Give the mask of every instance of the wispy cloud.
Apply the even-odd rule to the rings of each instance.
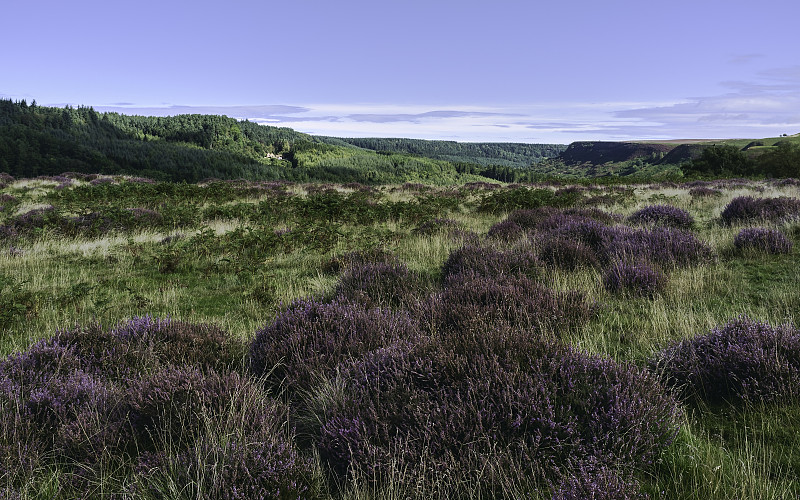
[[[740,65],[744,65],[763,58],[765,57],[765,54],[757,53],[750,53],[748,54],[739,54],[735,55],[728,60],[728,64]]]

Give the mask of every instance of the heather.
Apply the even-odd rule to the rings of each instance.
[[[800,496],[800,416],[794,358],[800,276],[795,253],[800,227],[791,217],[719,223],[731,196],[779,200],[799,197],[795,182],[732,179],[685,183],[616,184],[618,179],[434,187],[417,183],[389,185],[207,180],[198,184],[155,182],[130,177],[67,173],[34,179],[9,179],[0,192],[0,430],[0,496],[31,498],[688,498],[784,499]],[[695,222],[689,228],[631,221],[637,209],[665,205],[689,213]],[[722,196],[693,196],[691,189],[720,189]],[[607,200],[602,210],[590,207],[592,198]]]
[[[800,199],[789,197],[763,198],[755,198],[751,196],[743,196],[732,199],[725,207],[719,216],[724,224],[739,224],[751,222],[780,222],[797,219],[800,215]]]
[[[711,331],[669,346],[658,353],[650,362],[652,369],[661,375],[681,398],[714,403],[724,401],[734,403],[742,401],[769,401],[794,400],[798,395],[797,390],[800,385],[800,333],[791,325],[774,326],[742,316]]]
[[[540,480],[554,479],[570,471],[570,458],[578,456],[595,459],[599,462],[646,469],[675,436],[678,409],[674,401],[662,392],[655,379],[642,370],[583,354],[555,342],[532,339],[524,332],[497,328],[492,333],[465,337],[450,334],[435,342],[399,343],[372,352],[342,371],[347,395],[326,413],[317,443],[322,457],[337,475],[355,474],[378,480],[387,476],[392,467],[409,468],[419,474],[432,473],[461,476],[467,481],[478,481],[475,472],[486,462],[505,462],[513,470],[528,471]],[[481,487],[490,492],[499,478],[481,478]]]
[[[741,251],[763,252],[769,254],[790,254],[794,243],[781,231],[775,229],[759,228],[744,228],[734,237],[734,244],[735,248]]]
[[[640,209],[628,216],[627,220],[631,225],[652,226],[661,226],[685,229],[690,229],[694,224],[694,218],[685,210],[669,205],[650,205]]]
[[[606,272],[604,276],[603,283],[606,290],[615,293],[623,293],[635,296],[652,297],[665,289],[667,278],[660,270],[642,262],[634,263],[618,262],[610,267]]]
[[[296,300],[272,321],[256,332],[255,337],[249,349],[249,368],[255,376],[265,377],[270,385],[281,386],[292,391],[310,390],[315,378],[331,375],[339,363],[402,338],[413,338],[416,334],[416,327],[407,314],[376,308],[367,308],[361,305],[337,300],[327,303],[314,299]]]

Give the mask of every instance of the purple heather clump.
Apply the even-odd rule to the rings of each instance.
[[[796,187],[800,186],[800,179],[794,178],[785,178],[787,179],[776,180],[774,183],[775,186],[780,187],[794,186]]]
[[[648,261],[661,266],[687,266],[713,261],[714,253],[710,246],[700,240],[690,232],[679,229],[664,227],[657,227],[650,229],[633,229],[622,226],[608,228],[604,233],[604,256],[609,261]]]
[[[718,197],[722,195],[722,191],[713,188],[705,187],[696,187],[689,190],[690,196],[694,198],[701,198]]]
[[[562,237],[551,237],[546,239],[540,244],[539,255],[541,261],[552,267],[567,270],[572,270],[589,267],[600,267],[600,262],[594,249],[581,241]]]
[[[432,235],[444,232],[450,233],[463,230],[463,225],[454,220],[445,218],[437,218],[435,219],[429,220],[421,224],[413,230],[414,233],[422,235]]]
[[[487,234],[488,237],[492,239],[510,242],[516,241],[522,238],[525,234],[525,229],[514,221],[505,220],[492,225]]]
[[[90,181],[90,185],[95,186],[103,185],[108,184],[112,184],[116,183],[115,179],[112,177],[96,177]]]
[[[496,183],[484,182],[470,182],[464,184],[463,188],[467,190],[473,191],[484,190],[494,190],[502,188],[502,185]]]
[[[0,203],[2,203],[6,205],[10,205],[17,202],[18,201],[16,197],[12,195],[8,194],[0,194]]]
[[[160,319],[147,316],[135,317],[128,321],[119,324],[111,330],[112,337],[146,350],[150,359],[167,364],[189,364],[195,366],[213,368],[220,371],[225,371],[235,368],[238,364],[238,346],[228,338],[227,333],[212,324],[197,324],[175,321],[168,318]]]
[[[711,403],[745,401],[779,401],[800,397],[800,332],[791,325],[774,327],[768,324],[752,320],[746,316],[740,316],[726,325],[715,328],[709,333],[675,343],[656,354],[649,363],[651,370],[661,376],[666,384],[682,399],[705,401]]]
[[[730,225],[754,221],[761,221],[780,222],[797,219],[800,215],[800,199],[787,197],[769,198],[756,198],[748,196],[736,197],[725,207],[720,215],[723,222]]]
[[[776,229],[758,228],[745,228],[740,231],[734,239],[734,246],[741,251],[753,251],[762,252],[770,254],[790,254],[794,243],[782,232]]]
[[[434,340],[397,344],[371,352],[341,369],[347,396],[329,408],[320,426],[317,446],[324,461],[340,476],[356,472],[376,481],[386,478],[392,467],[412,473],[430,470],[475,481],[490,490],[486,476],[479,476],[480,464],[490,461],[521,465],[545,480],[557,480],[575,457],[594,459],[600,464],[646,469],[675,436],[678,428],[679,407],[651,374],[634,366],[584,354],[562,344],[535,338],[524,332],[494,327],[478,335],[446,334]]]
[[[667,278],[665,274],[658,269],[644,262],[629,263],[625,262],[618,262],[609,268],[605,273],[603,283],[606,290],[613,293],[619,293],[651,298],[663,291],[666,286]]]
[[[641,492],[639,482],[627,471],[622,471],[604,464],[590,463],[585,462],[578,465],[575,470],[565,477],[553,488],[551,500],[647,500],[650,496]]]
[[[406,313],[396,313],[386,309],[368,308],[361,305],[337,300],[327,303],[313,299],[296,300],[271,322],[256,332],[249,353],[250,371],[257,376],[267,376],[272,385],[282,384],[291,391],[309,389],[316,376],[331,376],[338,364],[402,338],[414,338],[419,335],[417,326]]]
[[[186,446],[170,454],[163,451],[147,451],[140,455],[136,470],[138,478],[136,488],[140,493],[152,492],[161,497],[165,489],[162,485],[177,485],[187,496],[238,500],[304,498],[308,493],[315,463],[312,458],[302,456],[284,430],[286,409],[282,404],[266,396],[251,379],[229,375],[225,381],[225,389],[222,393],[224,412],[212,413],[221,417],[213,422],[220,426],[221,436],[200,434]],[[198,475],[210,479],[201,486],[196,483]],[[206,408],[207,412],[217,410]]]
[[[368,307],[391,307],[396,308],[410,305],[418,301],[423,289],[423,280],[419,274],[408,269],[403,263],[369,263],[347,268],[340,278],[333,295],[343,300],[362,304]]]
[[[661,226],[684,229],[690,229],[694,223],[693,217],[685,210],[669,205],[652,205],[644,207],[627,217],[627,222],[633,225],[644,226]]]
[[[478,331],[500,325],[539,331],[557,329],[557,333],[582,325],[595,314],[595,306],[580,292],[555,292],[536,283],[526,276],[502,274],[493,275],[455,274],[447,280],[441,293],[433,297],[427,304],[429,310],[421,314],[423,321],[432,323],[437,330],[460,331]]]
[[[396,264],[400,262],[395,255],[381,248],[372,248],[374,249],[353,251],[340,255],[333,256],[326,262],[322,266],[324,272],[333,274],[341,272],[350,267],[381,263],[388,264]]]
[[[491,248],[473,245],[468,245],[452,252],[442,267],[442,277],[444,281],[461,274],[487,276],[504,275],[517,275],[534,276],[538,275],[542,265],[533,252],[525,248],[521,248],[504,251]]]

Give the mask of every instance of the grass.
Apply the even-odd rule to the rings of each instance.
[[[194,220],[165,227],[118,231],[99,236],[63,235],[55,227],[16,239],[0,240],[0,356],[21,352],[60,329],[97,322],[109,326],[136,316],[149,315],[196,323],[213,323],[244,344],[294,298],[328,296],[334,290],[339,275],[326,269],[326,262],[349,252],[380,247],[435,284],[448,254],[473,238],[483,238],[490,226],[508,215],[477,210],[489,192],[434,188],[422,195],[399,186],[383,186],[356,211],[338,212],[322,205],[318,215],[306,203],[314,186],[292,185],[288,202],[279,212],[271,194],[235,193],[220,202],[177,193],[169,202],[195,216]],[[697,335],[742,314],[775,324],[798,324],[800,309],[800,270],[797,266],[800,226],[796,221],[779,227],[796,242],[790,255],[744,255],[734,252],[731,241],[742,226],[726,227],[717,222],[722,208],[736,196],[800,196],[797,187],[755,183],[726,190],[721,197],[693,199],[685,186],[637,186],[632,195],[611,208],[623,217],[647,205],[667,203],[690,212],[696,220],[694,232],[717,252],[716,262],[669,270],[667,288],[653,298],[618,296],[603,290],[601,269],[548,270],[538,279],[555,290],[580,290],[599,306],[597,315],[563,339],[580,350],[639,365],[668,343]],[[794,445],[800,438],[800,402],[786,402],[779,405],[714,408],[688,408],[677,438],[652,470],[636,472],[643,489],[658,499],[780,499],[800,496],[800,454]],[[453,477],[441,477],[439,482],[426,482],[395,468],[379,484],[354,478],[338,483],[329,477],[313,448],[303,449],[316,465],[313,495],[346,499],[389,498],[479,498],[488,494]],[[10,485],[25,498],[66,497],[65,471],[55,459],[38,467],[20,484]],[[15,212],[0,212],[0,226],[17,214],[50,203],[59,208],[52,181],[18,180],[0,191],[20,199]],[[119,491],[131,482],[132,465],[112,462],[95,477],[97,497],[104,491]],[[509,475],[502,489],[508,497],[549,498],[547,486]],[[323,380],[307,400],[310,410],[302,418],[318,416],[336,391],[336,379]],[[439,217],[454,219],[464,232],[423,234],[413,231],[421,222]],[[241,216],[202,218],[204,208],[241,206]],[[125,205],[126,199],[86,199],[92,210]],[[168,483],[169,475],[163,477],[163,492],[179,496],[180,485]],[[221,424],[231,433],[231,422],[208,423],[207,435],[213,435]],[[65,213],[74,213],[81,200],[69,199],[63,206]],[[143,200],[135,206],[157,206],[157,200]],[[353,190],[337,187],[338,197],[348,196]],[[196,477],[198,492],[207,478]],[[287,435],[296,421],[287,417]],[[183,235],[166,243],[166,237]]]

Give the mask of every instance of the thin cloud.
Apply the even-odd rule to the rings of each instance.
[[[730,59],[728,61],[729,64],[740,65],[744,65],[765,57],[765,55],[760,53],[751,53],[749,54],[739,54],[734,56]]]

